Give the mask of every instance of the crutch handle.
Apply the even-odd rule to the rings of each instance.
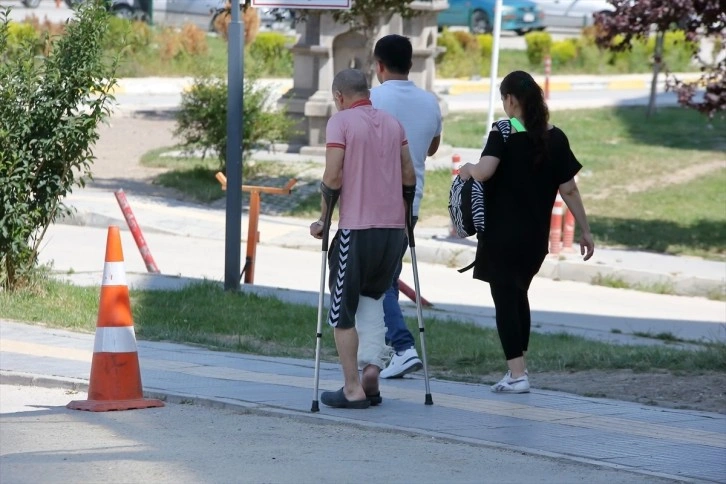
[[[329,233],[334,207],[340,195],[340,189],[333,189],[321,182],[320,188],[326,207],[326,212],[323,216],[322,250],[327,251],[329,243]]]
[[[409,247],[415,247],[414,231],[413,224],[413,206],[416,190],[416,185],[403,185],[403,196],[405,204],[405,218]]]

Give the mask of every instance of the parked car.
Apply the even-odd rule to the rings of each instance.
[[[467,26],[472,34],[488,33],[493,30],[495,0],[449,0],[449,8],[439,13],[438,18],[438,28],[456,26]],[[521,35],[533,30],[542,30],[544,27],[542,23],[543,13],[532,0],[503,0],[502,21],[501,27],[503,31],[513,31]]]
[[[144,20],[148,19],[148,10],[151,4],[151,0],[106,0],[106,8],[115,15],[119,17],[131,20],[133,19]],[[86,0],[65,0],[66,4],[70,9]]]
[[[544,13],[544,26],[550,28],[582,28],[593,24],[594,20],[594,15],[600,13],[611,13],[615,11],[615,7],[605,0],[533,0]]]

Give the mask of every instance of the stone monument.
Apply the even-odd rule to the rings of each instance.
[[[297,133],[288,145],[291,150],[312,153],[324,151],[326,123],[335,110],[331,89],[333,77],[338,71],[349,67],[365,69],[368,55],[365,48],[365,38],[362,33],[351,30],[348,25],[337,23],[330,13],[311,10],[304,22],[299,22],[296,28],[299,35],[299,41],[291,48],[294,60],[294,72],[293,87],[279,99],[278,104],[285,107],[290,116],[298,120]],[[407,19],[395,14],[387,23],[380,25],[378,37],[390,34],[399,34],[410,38],[413,48],[413,63],[409,77],[416,85],[429,91],[433,89],[435,73],[435,58],[438,52],[436,41],[438,12],[448,7],[447,0],[415,0],[411,5],[412,9],[419,11],[418,15]],[[443,115],[447,111],[445,103],[441,101]],[[373,78],[373,86],[378,85],[377,80]]]

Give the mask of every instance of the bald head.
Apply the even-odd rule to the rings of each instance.
[[[361,71],[356,69],[346,69],[339,72],[334,78],[332,88],[334,92],[338,91],[346,97],[368,97],[369,93],[368,84],[365,74]]]

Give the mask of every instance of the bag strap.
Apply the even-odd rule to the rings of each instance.
[[[506,144],[508,138],[511,133],[512,128],[512,124],[510,120],[503,119],[498,121],[495,123],[498,129],[501,133]]]
[[[511,125],[519,132],[526,132],[526,128],[525,127],[516,117],[512,117],[510,120]]]

